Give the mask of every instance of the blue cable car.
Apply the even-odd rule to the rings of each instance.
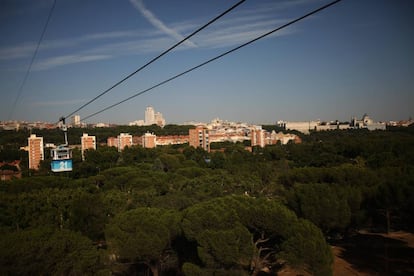
[[[72,149],[70,149],[68,145],[67,134],[67,128],[65,124],[65,118],[63,117],[59,120],[63,122],[61,127],[64,133],[65,140],[65,144],[60,145],[56,148],[55,149],[51,149],[51,159],[52,157],[51,168],[52,172],[65,172],[72,171]]]

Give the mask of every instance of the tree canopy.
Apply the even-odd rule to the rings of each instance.
[[[1,274],[94,274],[101,273],[151,275],[256,275],[260,273],[275,273],[286,266],[294,267],[300,273],[304,271],[316,275],[330,275],[332,271],[332,254],[328,242],[333,242],[333,238],[349,235],[360,229],[372,229],[378,231],[405,230],[414,231],[414,132],[410,130],[393,129],[389,131],[345,131],[317,132],[302,137],[303,144],[274,145],[247,152],[243,144],[221,143],[220,151],[210,152],[186,146],[166,146],[148,149],[137,146],[129,147],[120,152],[114,148],[99,145],[96,150],[87,150],[83,162],[79,150],[73,151],[74,171],[63,174],[51,174],[48,155],[38,171],[28,171],[27,166],[27,153],[19,150],[27,141],[28,131],[0,132],[0,157],[6,160],[18,158],[24,178],[0,182],[0,244]],[[152,126],[148,128],[129,127],[93,130],[100,140],[121,130],[135,135],[152,128],[160,134],[167,130],[178,134],[187,131],[185,127],[171,126],[160,129]],[[41,130],[51,139],[61,139],[61,131]],[[83,129],[72,129],[73,139],[80,136]]]

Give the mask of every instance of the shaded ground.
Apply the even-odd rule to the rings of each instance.
[[[388,234],[382,234],[363,232],[359,232],[358,234],[333,246],[333,251],[335,256],[334,269],[334,275],[342,276],[343,275],[357,275],[361,276],[370,275],[414,275],[414,234],[402,232],[396,232]]]

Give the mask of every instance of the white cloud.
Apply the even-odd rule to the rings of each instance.
[[[71,64],[86,62],[101,60],[108,59],[112,57],[108,55],[78,55],[74,54],[76,55],[68,55],[49,58],[44,59],[33,66],[33,70],[35,71],[46,70],[54,67]]]
[[[25,43],[18,45],[10,47],[8,47],[0,49],[0,60],[9,60],[13,59],[24,58],[33,55],[36,45],[35,43],[32,43],[28,42],[30,43]]]
[[[253,24],[250,20],[245,18],[244,21],[239,20],[238,24],[232,24],[231,21],[225,22],[218,24],[216,28],[204,33],[198,38],[197,43],[205,47],[212,48],[216,48],[240,45],[241,44],[249,41],[265,33],[274,29],[278,26],[283,24],[288,20],[269,20],[255,21]],[[277,33],[279,35],[286,35],[295,31],[292,27],[291,29],[287,30]]]
[[[50,50],[69,48],[80,47],[84,44],[99,40],[126,39],[134,39],[141,38],[146,36],[145,32],[141,32],[130,30],[123,31],[118,31],[103,33],[97,33],[74,37],[56,40],[47,40],[43,41],[39,48],[39,52]],[[25,42],[20,44],[3,48],[0,48],[0,60],[8,60],[31,57],[35,51],[36,43],[34,42]]]
[[[207,18],[182,21],[171,24],[171,29],[167,27],[149,11],[145,8],[141,0],[130,0],[146,17],[153,24],[157,26],[157,31],[143,30],[121,30],[103,33],[93,33],[80,36],[54,40],[44,40],[39,49],[40,54],[34,63],[32,70],[36,71],[45,70],[64,65],[117,58],[123,56],[128,56],[152,53],[158,53],[173,45],[175,40],[184,38],[178,33],[190,33],[206,22]],[[197,49],[216,48],[237,46],[252,39],[289,21],[289,19],[280,16],[279,5],[271,3],[273,5],[258,5],[253,9],[237,10],[213,24],[192,38],[197,44]],[[36,45],[33,41],[5,48],[0,48],[0,61],[28,58],[32,56]],[[297,30],[294,25],[278,33],[276,35],[287,35]],[[180,50],[187,50],[189,46],[176,48]],[[295,2],[300,4],[301,0]],[[170,34],[165,37],[165,33]],[[61,54],[64,50],[65,54]]]
[[[154,27],[160,30],[170,36],[179,41],[183,40],[185,37],[183,36],[175,30],[167,26],[149,10],[144,6],[143,0],[130,0],[131,3]],[[184,44],[191,47],[196,47],[196,45],[192,42],[188,40],[184,42]]]

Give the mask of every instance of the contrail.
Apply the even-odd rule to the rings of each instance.
[[[184,36],[183,36],[174,30],[168,27],[149,10],[145,7],[143,0],[129,0],[134,7],[156,28],[177,40],[178,41],[184,40]],[[192,47],[196,47],[196,45],[192,42],[188,40],[184,42],[186,45]]]

